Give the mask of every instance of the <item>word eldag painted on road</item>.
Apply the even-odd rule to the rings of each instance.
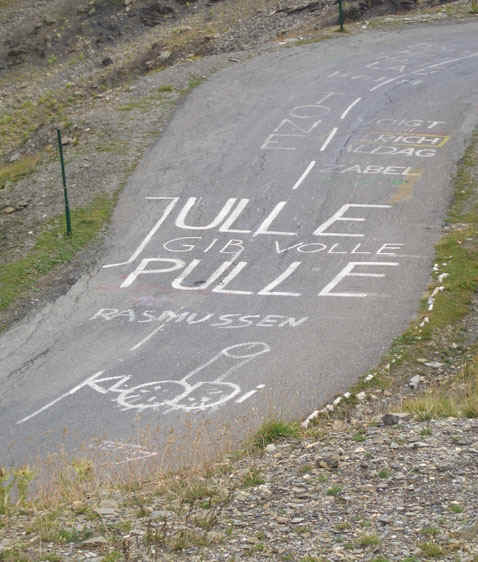
[[[436,135],[424,133],[374,133],[372,132],[359,139],[358,144],[347,147],[348,153],[387,156],[396,156],[426,158],[435,157],[440,149],[448,142],[450,136],[442,135]]]
[[[271,351],[269,344],[262,342],[245,342],[224,348],[210,359],[188,373],[179,380],[160,379],[132,386],[127,385],[134,377],[130,374],[114,376],[104,376],[106,371],[99,371],[56,399],[16,423],[21,425],[84,389],[89,389],[103,395],[115,395],[111,400],[124,411],[133,410],[137,412],[152,411],[160,413],[168,413],[173,411],[198,412],[214,409],[234,399],[240,405],[266,386],[261,384],[243,394],[239,384],[225,379],[255,359]]]

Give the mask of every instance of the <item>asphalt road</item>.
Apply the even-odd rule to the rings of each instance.
[[[280,51],[225,70],[195,89],[133,175],[119,202],[102,266],[94,275],[83,278],[66,296],[0,338],[0,464],[22,463],[63,447],[120,462],[149,458],[192,460],[211,449],[229,445],[272,414],[288,418],[301,417],[345,389],[371,368],[415,315],[433,265],[433,251],[451,195],[450,178],[478,119],[478,23],[424,26],[395,31],[367,33]]]

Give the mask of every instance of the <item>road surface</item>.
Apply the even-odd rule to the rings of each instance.
[[[61,448],[123,463],[155,458],[191,460],[236,441],[269,416],[301,417],[345,390],[375,364],[416,313],[433,265],[433,252],[452,193],[450,178],[478,119],[478,21],[362,34],[295,48],[288,48],[224,70],[194,90],[132,177],[117,206],[103,263],[93,275],[82,278],[66,296],[0,337],[0,464],[23,463]]]

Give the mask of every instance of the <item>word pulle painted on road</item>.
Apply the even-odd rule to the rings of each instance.
[[[282,288],[302,267],[303,261],[293,261],[283,266],[279,272],[264,280],[263,284],[254,288],[232,287],[249,267],[248,260],[235,261],[244,247],[243,239],[226,242],[220,253],[234,253],[233,259],[227,259],[205,274],[204,269],[207,265],[204,260],[195,258],[188,261],[178,257],[143,257],[119,286],[125,290],[135,284],[138,279],[166,278],[172,288],[181,291],[200,291],[209,290],[213,293],[228,295],[245,295],[299,297],[303,291]],[[250,199],[229,198],[209,220],[208,224],[196,225],[189,218],[190,211],[198,204],[198,198],[191,197],[181,204],[179,197],[157,197],[156,200],[166,204],[159,219],[127,261],[104,266],[108,268],[131,264],[140,257],[158,234],[159,229],[179,204],[178,211],[171,223],[178,229],[249,235],[253,240],[257,237],[283,237],[289,239],[299,236],[293,229],[287,230],[274,229],[273,225],[287,206],[287,201],[279,201],[264,218],[260,216],[258,224],[251,225],[237,224]],[[390,209],[391,205],[348,203],[340,207],[335,213],[322,223],[313,227],[312,235],[320,238],[359,239],[366,236],[356,228],[357,223],[367,222],[367,217],[357,215],[357,210],[363,214]],[[319,296],[364,297],[369,294],[363,290],[357,291],[348,290],[332,291],[338,283],[353,278],[385,278],[384,268],[399,265],[396,262],[372,261],[354,262],[340,266],[334,278],[316,291]],[[294,249],[303,254],[314,254],[324,250],[326,246],[300,241],[297,245],[291,244],[285,249]],[[194,283],[193,277],[198,271],[202,271],[203,280]],[[180,237],[166,242],[167,251],[171,252],[171,242],[178,242]],[[181,253],[193,249],[181,246],[175,248]],[[378,255],[391,256],[391,252],[379,250]],[[328,254],[344,254],[341,250],[334,251],[332,247]],[[400,247],[395,244],[387,243],[381,247]],[[355,247],[354,254],[367,253]],[[282,253],[276,240],[276,248]]]

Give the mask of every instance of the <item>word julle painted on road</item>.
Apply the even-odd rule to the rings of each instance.
[[[260,286],[253,288],[247,282],[247,289],[241,287],[240,281],[246,274],[250,261],[238,259],[248,244],[260,239],[274,241],[276,255],[295,250],[303,256],[316,254],[327,249],[327,255],[346,253],[335,245],[330,247],[317,241],[333,239],[359,241],[365,236],[356,223],[365,223],[371,212],[386,212],[392,205],[347,203],[343,205],[331,216],[320,224],[314,225],[311,234],[317,242],[296,241],[299,233],[292,228],[288,230],[275,229],[274,224],[286,209],[288,201],[278,201],[264,217],[259,217],[258,223],[238,226],[241,216],[249,204],[249,199],[228,198],[207,224],[197,225],[188,219],[200,199],[192,196],[183,201],[179,197],[149,197],[164,205],[159,219],[127,261],[103,266],[107,268],[130,265],[141,257],[137,264],[121,283],[121,288],[126,289],[133,286],[140,280],[159,278],[162,283],[165,277],[173,290],[198,291],[207,289],[216,294],[297,297],[302,295],[301,289],[287,290],[282,285],[289,283],[304,267],[303,259],[288,263]],[[144,257],[145,250],[158,236],[159,230],[169,217],[173,226],[179,230],[207,232],[213,231],[217,235],[226,233],[242,236],[225,242],[216,237],[202,251],[203,255],[213,250],[228,257],[206,275],[204,280],[195,283],[191,278],[200,267],[204,275],[204,258],[187,261],[181,257],[168,257],[164,256]],[[399,266],[397,262],[383,260],[398,256],[402,243],[384,243],[376,250],[374,259],[369,261],[352,261],[339,268],[335,276],[316,291],[319,296],[362,298],[368,295],[366,291],[337,290],[338,285],[348,278],[382,278],[386,276],[384,268]],[[168,252],[182,254],[190,252],[196,247],[190,242],[193,237],[187,236],[168,240],[162,243],[162,248]],[[350,253],[354,254],[371,255],[370,251],[360,251],[360,243],[354,246]],[[284,247],[280,240],[290,241]]]

